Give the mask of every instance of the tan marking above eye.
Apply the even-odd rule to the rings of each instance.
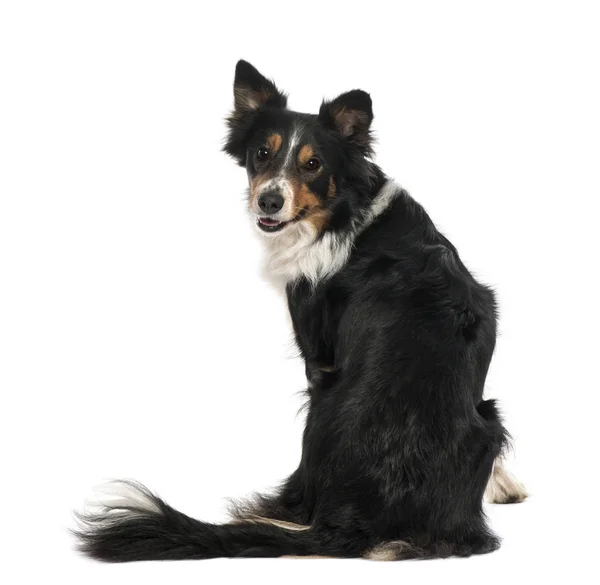
[[[306,164],[314,155],[314,151],[311,145],[304,145],[300,150],[298,156],[298,163],[302,166]]]
[[[282,144],[283,140],[281,134],[276,133],[269,136],[267,140],[267,144],[272,154],[276,154],[279,150]]]

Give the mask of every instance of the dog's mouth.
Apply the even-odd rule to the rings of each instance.
[[[280,221],[266,217],[259,217],[257,220],[257,225],[262,231],[271,233],[279,231],[283,229],[289,222],[284,221]]]

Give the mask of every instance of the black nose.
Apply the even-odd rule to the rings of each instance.
[[[283,207],[284,203],[284,198],[279,193],[275,192],[268,192],[261,195],[258,200],[258,204],[260,208],[264,213],[269,214],[273,214],[279,211]]]

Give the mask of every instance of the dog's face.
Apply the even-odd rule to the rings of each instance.
[[[257,226],[266,234],[275,234],[285,229],[290,222],[306,221],[312,223],[316,230],[321,231],[328,219],[328,199],[336,197],[335,173],[337,164],[334,147],[326,134],[321,131],[316,120],[287,112],[262,114],[260,123],[248,141],[246,156],[246,166],[249,179],[249,209],[256,217]]]
[[[343,191],[339,187],[348,173],[348,165],[358,157],[363,158],[370,153],[369,127],[372,120],[371,101],[367,93],[357,90],[351,91],[330,102],[324,102],[318,115],[301,114],[286,109],[287,97],[248,63],[241,61],[237,65],[234,86],[234,110],[228,121],[230,130],[225,150],[246,168],[249,181],[248,205],[258,228],[265,235],[275,237],[295,229],[306,229],[316,235],[327,229],[335,219],[334,214],[343,210]]]

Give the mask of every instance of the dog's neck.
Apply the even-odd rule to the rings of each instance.
[[[344,267],[350,256],[356,237],[362,232],[379,216],[383,213],[402,190],[393,180],[387,179],[366,207],[360,211],[347,228],[339,231],[332,230],[319,234],[310,223],[301,221],[287,227],[283,233],[274,238],[265,239],[267,248],[265,272],[269,277],[287,284],[304,277],[314,286],[320,282],[329,278]]]

